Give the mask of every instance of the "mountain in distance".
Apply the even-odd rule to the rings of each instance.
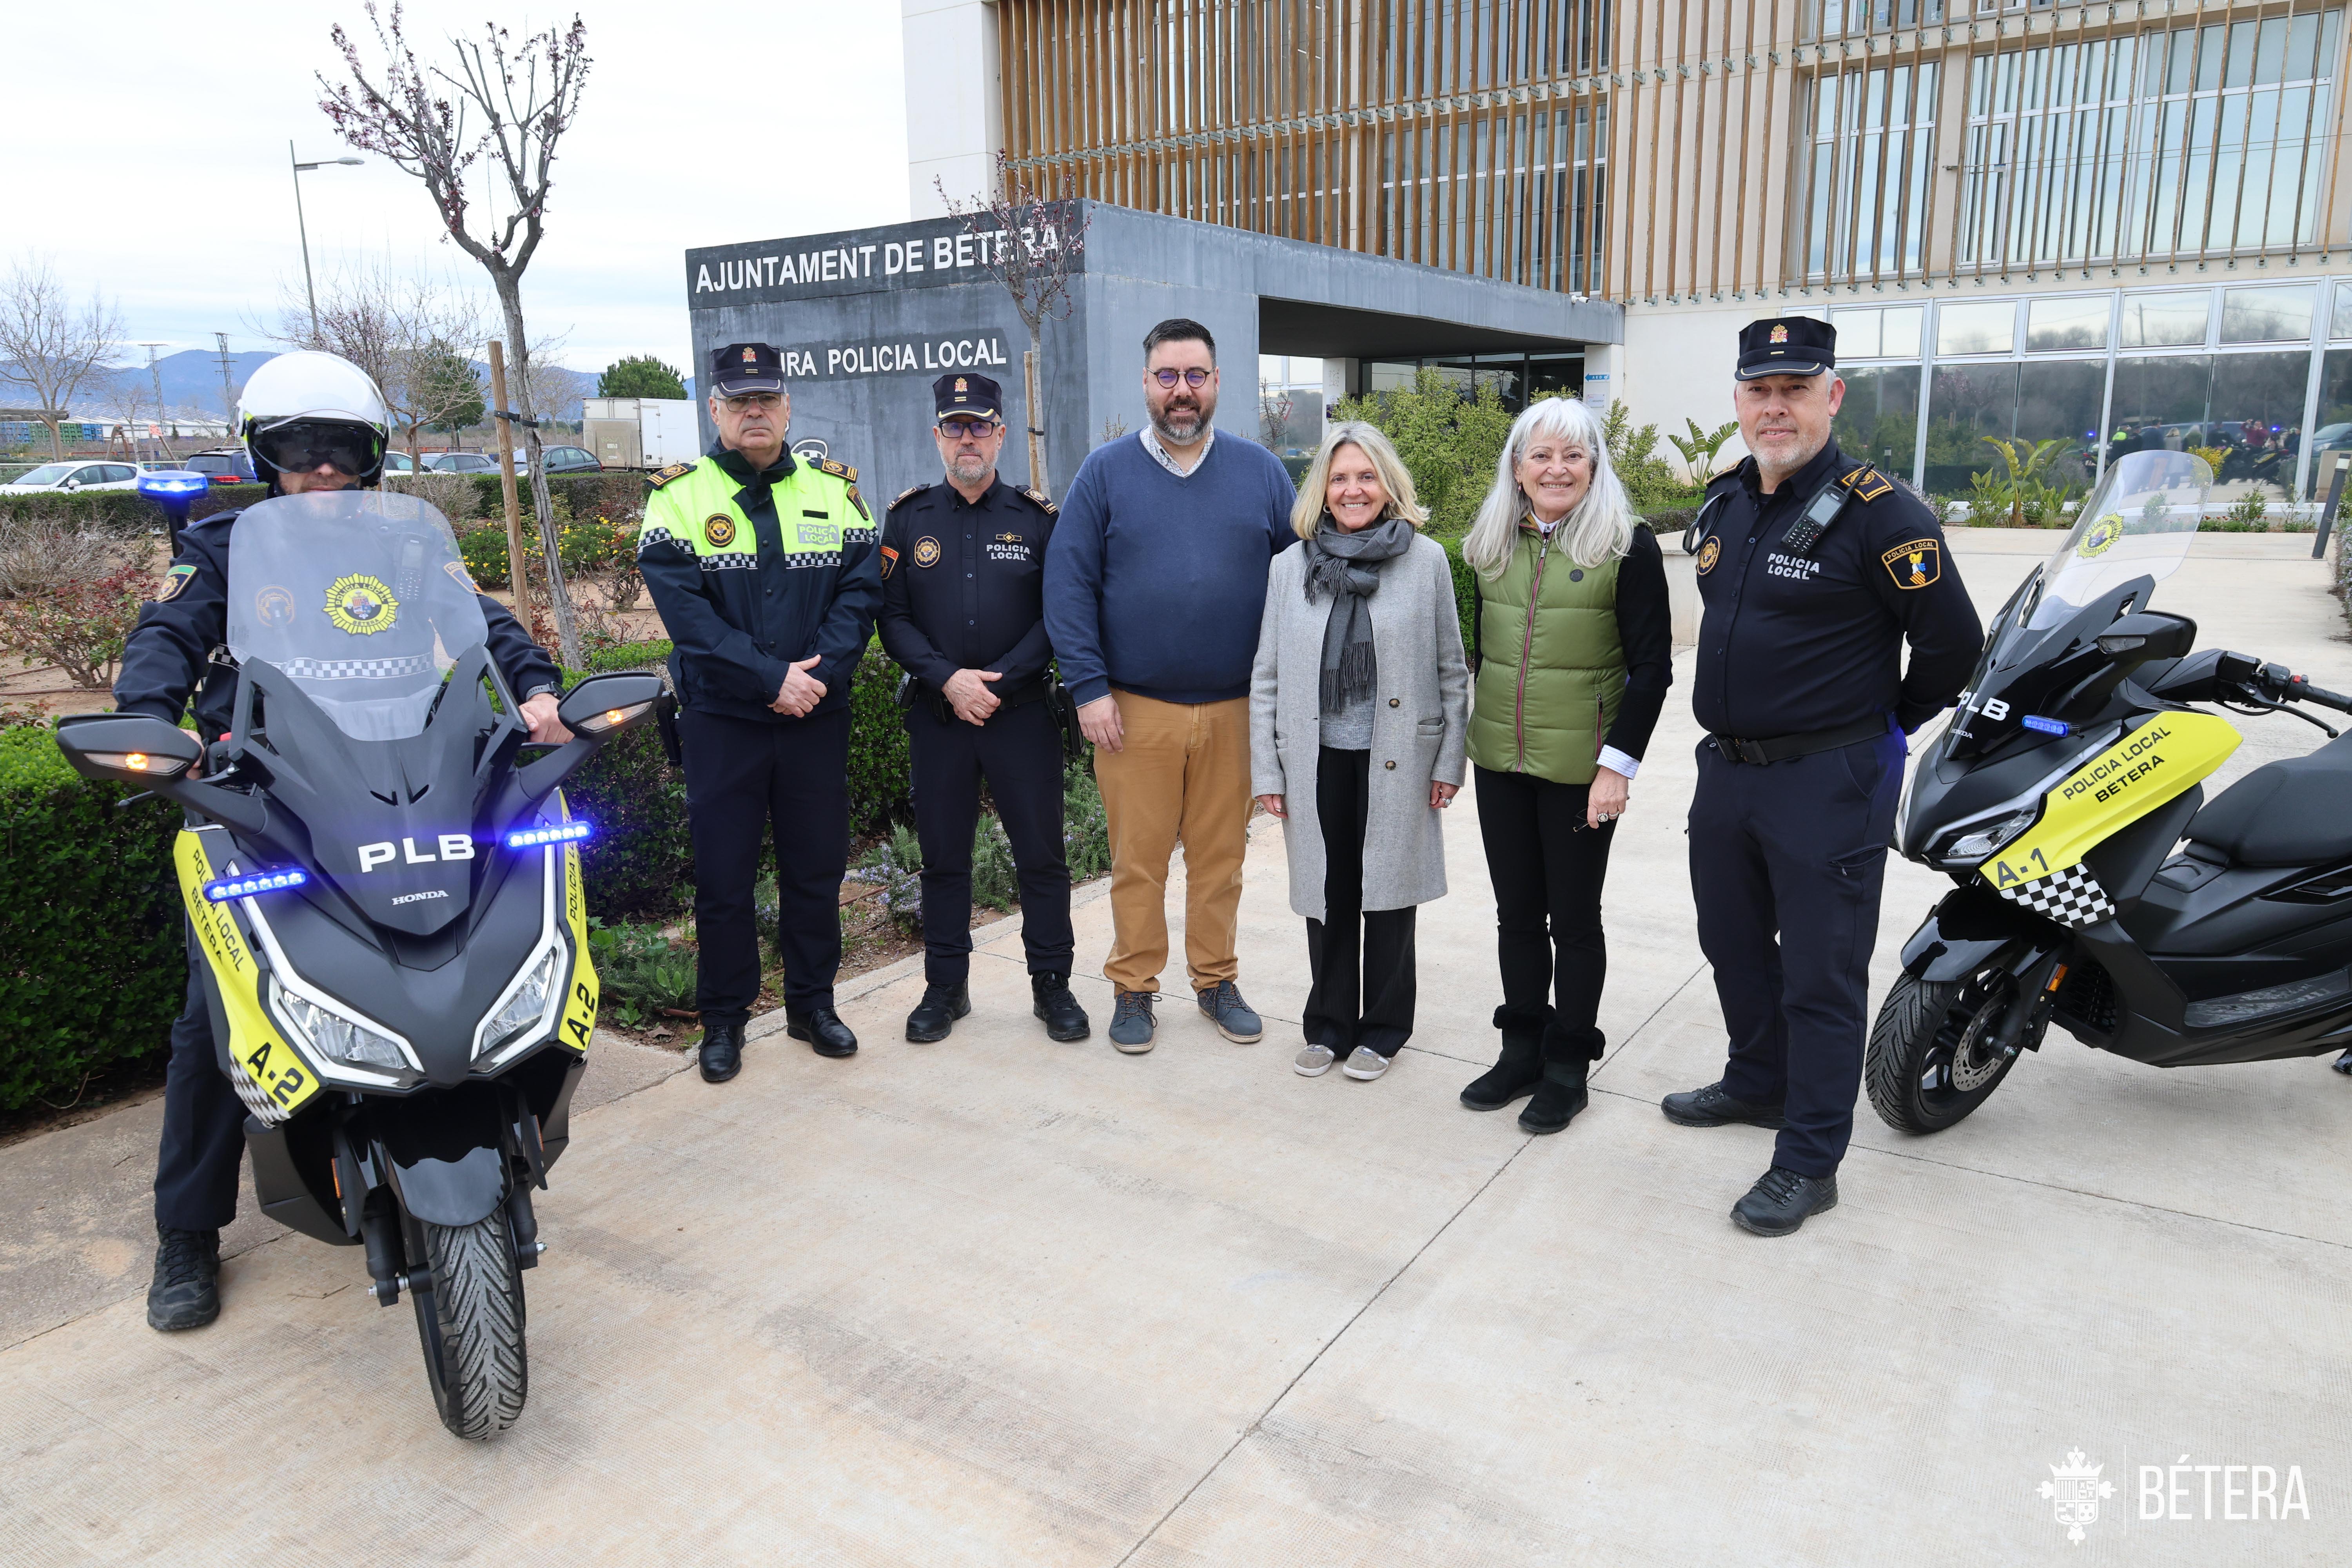
[[[179,417],[217,419],[228,417],[224,409],[221,367],[217,351],[191,349],[158,357],[164,406]],[[568,422],[581,417],[580,400],[595,395],[596,374],[565,369],[558,373],[562,396],[554,416]],[[280,351],[256,350],[232,353],[229,356],[231,384],[240,395],[249,375]],[[152,381],[144,363],[135,362],[114,367],[113,375],[135,375],[145,396],[141,400],[142,412],[152,398]],[[75,411],[94,414],[119,411],[112,397],[87,395],[76,400]],[[487,361],[470,361],[482,384],[487,403],[490,378]],[[22,387],[0,388],[0,402],[23,402]]]

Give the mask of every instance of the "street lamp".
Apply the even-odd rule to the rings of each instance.
[[[307,243],[307,227],[301,203],[299,174],[331,164],[354,166],[362,164],[363,161],[352,156],[305,163],[298,160],[293,142],[289,141],[289,163],[293,171],[298,216],[298,231],[300,236],[313,342],[319,340],[320,332],[310,264]]]

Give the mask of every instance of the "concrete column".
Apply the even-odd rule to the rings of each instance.
[[[1358,379],[1357,360],[1345,358],[1325,358],[1322,362],[1322,373],[1325,416],[1327,428],[1330,418],[1330,410],[1343,399],[1354,395],[1354,385]]]
[[[946,215],[939,186],[943,184],[950,199],[969,200],[992,195],[995,153],[1003,146],[1003,89],[996,5],[991,0],[902,0],[910,216],[917,219]]]
[[[1588,342],[1585,351],[1583,400],[1597,414],[1605,415],[1611,401],[1626,398],[1628,389],[1623,384],[1624,345]],[[1628,330],[1629,341],[1633,333]]]

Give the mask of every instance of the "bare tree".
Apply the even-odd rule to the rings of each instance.
[[[341,25],[331,34],[352,80],[337,84],[320,75],[320,107],[350,146],[383,155],[426,185],[448,237],[488,272],[501,308],[510,374],[525,429],[530,486],[561,649],[567,663],[577,668],[582,651],[559,557],[559,544],[532,395],[531,359],[520,296],[520,281],[540,244],[558,142],[575,120],[590,64],[581,18],[516,41],[497,24],[486,24],[478,39],[450,39],[455,70],[422,65],[405,37],[399,0],[385,18],[370,0],[365,6],[383,61],[382,72],[373,77]],[[466,185],[467,172],[486,155],[494,195],[478,234]]]
[[[77,396],[100,390],[112,374],[105,359],[123,332],[118,308],[102,300],[94,289],[86,304],[73,304],[47,260],[28,255],[16,261],[0,292],[0,382],[21,386],[30,392],[38,419],[48,427],[54,458],[64,458],[60,424]]]
[[[934,181],[942,203],[973,239],[981,263],[1007,291],[1029,332],[1030,345],[1024,358],[1030,481],[1040,491],[1049,493],[1041,394],[1045,381],[1041,325],[1069,312],[1079,277],[1088,216],[1077,199],[1075,178],[1065,169],[1049,192],[1043,177],[1033,184],[1002,149],[997,153],[992,195],[967,202],[950,196],[941,182]]]
[[[1287,437],[1295,410],[1295,402],[1291,389],[1286,385],[1276,385],[1261,383],[1259,399],[1261,435],[1259,444],[1278,454]]]

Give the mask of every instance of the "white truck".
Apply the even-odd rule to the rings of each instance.
[[[583,437],[586,445],[605,468],[655,468],[679,462],[693,463],[700,456],[700,440],[694,403],[686,399],[620,398],[587,398],[583,409]]]

